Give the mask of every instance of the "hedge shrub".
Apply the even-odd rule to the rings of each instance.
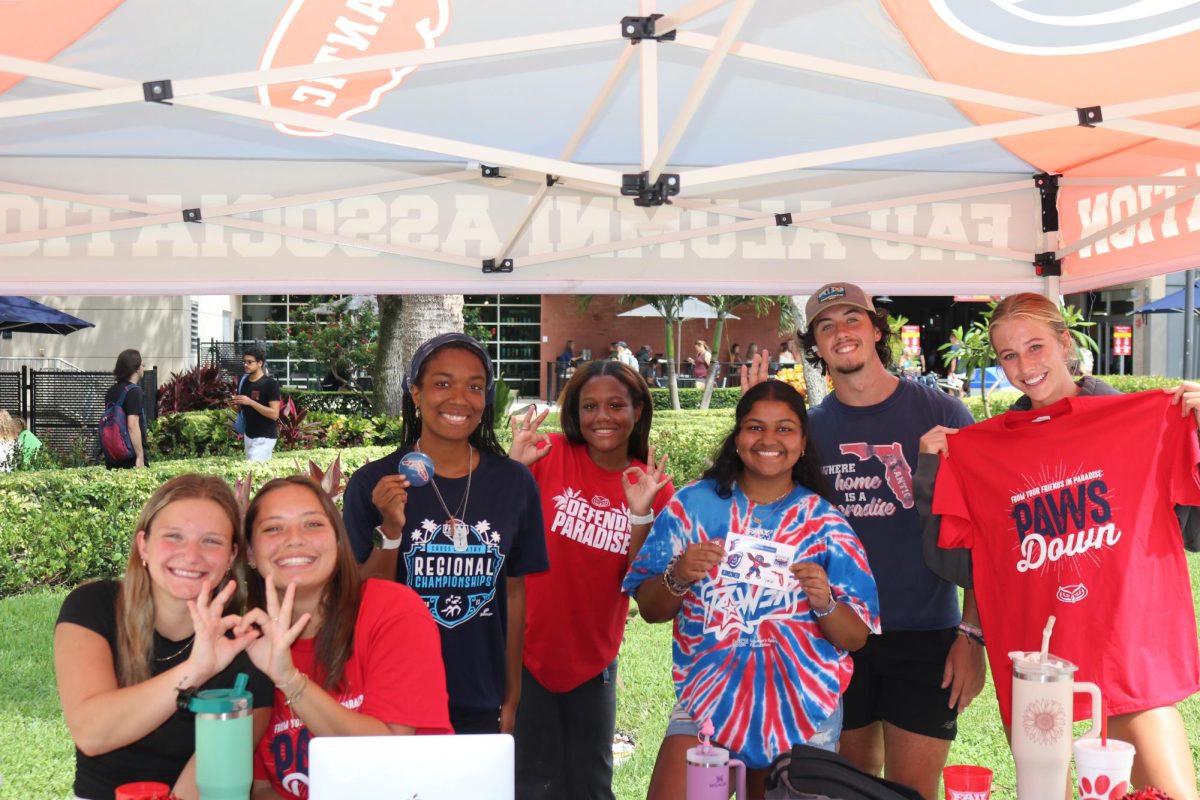
[[[284,397],[291,397],[298,408],[310,410],[349,415],[369,416],[373,414],[373,400],[371,394],[360,394],[348,391],[336,392],[305,390],[288,387],[283,387],[281,391]]]
[[[740,389],[736,387],[714,389],[710,401],[710,409],[735,408],[741,396]],[[698,409],[704,390],[690,387],[678,389],[681,409]],[[655,410],[672,410],[668,388],[651,388],[650,392],[653,399]]]
[[[249,463],[240,455],[152,462],[148,469],[107,471],[100,467],[10,473],[0,483],[0,550],[9,557],[0,562],[0,597],[44,586],[72,586],[91,578],[116,576],[123,571],[138,511],[153,491],[166,480],[179,474],[195,471],[218,475],[233,483],[251,471],[256,487],[272,477],[306,471],[309,458],[326,468],[339,453],[347,476],[363,464],[393,451],[394,442],[381,446],[279,452],[268,462]],[[657,412],[650,439],[657,449],[669,453],[669,469],[678,487],[697,478],[731,424],[730,411],[693,412]],[[178,424],[181,431],[195,431],[195,441],[213,442],[218,435],[209,429],[217,425],[207,417],[222,412],[196,412]],[[331,416],[330,437],[360,435],[335,427],[343,423],[352,426],[378,421]],[[372,433],[378,440],[399,435],[399,426],[386,418]],[[500,429],[498,438],[505,447],[511,437],[506,427]],[[543,424],[545,431],[558,430],[557,417]]]

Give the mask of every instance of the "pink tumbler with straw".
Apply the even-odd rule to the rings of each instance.
[[[743,800],[746,796],[746,772],[744,762],[731,758],[728,750],[710,745],[710,740],[713,730],[711,720],[705,720],[701,727],[699,738],[700,744],[687,751],[686,800],[728,800],[730,793],[730,769],[735,770],[736,800]]]

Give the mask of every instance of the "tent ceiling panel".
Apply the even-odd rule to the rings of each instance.
[[[615,285],[656,291],[803,290],[839,274],[885,292],[993,293],[1045,285],[1031,264],[1036,252],[1062,258],[1064,290],[1094,288],[1189,265],[1200,245],[1200,205],[1189,185],[1151,185],[1140,177],[1197,177],[1200,145],[1200,73],[1179,68],[1200,45],[1200,6],[1113,2],[1101,9],[957,0],[845,0],[816,4],[769,0],[599,0],[479,5],[437,0],[367,3],[338,0],[215,0],[200,7],[140,0],[70,1],[74,28],[40,18],[28,0],[0,3],[0,69],[33,77],[16,83],[0,74],[0,281],[13,291],[78,292],[105,273],[112,291],[149,292],[274,285],[338,291],[589,291]],[[680,19],[677,41],[626,43],[617,22],[651,8]],[[643,186],[644,209],[619,193],[624,179],[649,165],[651,183],[663,172],[682,175],[677,203],[664,206]],[[1060,231],[1042,232],[1043,207],[1031,176],[1043,170],[1091,178],[1059,192]],[[172,106],[142,101],[143,80],[171,80]],[[499,167],[501,178],[478,176],[479,162]],[[514,271],[483,275],[488,258]],[[182,209],[199,209],[199,223],[182,222]]]

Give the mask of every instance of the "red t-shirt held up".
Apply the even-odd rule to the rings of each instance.
[[[1200,668],[1193,601],[1175,505],[1200,505],[1199,456],[1196,422],[1160,390],[1116,397],[1070,397],[1043,409],[1007,413],[949,436],[949,454],[941,459],[933,510],[942,517],[939,546],[972,548],[975,591],[1002,717],[1011,725],[1011,651],[1037,651],[1049,615],[1057,617],[1049,650],[1080,667],[1074,678],[1098,684],[1109,715],[1122,714],[1175,703],[1200,690]],[[1086,695],[1076,694],[1075,718],[1087,717],[1090,705]]]
[[[539,683],[552,692],[567,692],[596,676],[616,657],[623,635],[629,602],[620,585],[627,571],[630,528],[621,471],[603,470],[592,461],[585,445],[572,445],[562,434],[553,434],[550,452],[530,467],[541,490],[550,571],[526,576],[526,619],[524,665]],[[662,510],[674,492],[669,484],[657,494],[651,506],[656,514]],[[631,466],[646,467],[643,462],[634,460]]]
[[[352,657],[345,663],[341,691],[334,694],[342,706],[388,723],[413,727],[418,734],[452,733],[439,631],[423,601],[408,586],[372,578],[365,583],[355,629]],[[287,705],[281,691],[277,690],[269,727],[255,750],[254,779],[270,781],[275,791],[286,799],[303,800],[308,796],[308,749],[311,733]],[[314,639],[298,639],[291,648],[293,664],[313,682],[319,682]]]

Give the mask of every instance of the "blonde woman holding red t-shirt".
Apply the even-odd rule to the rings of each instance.
[[[577,369],[559,399],[562,435],[537,432],[547,412],[534,416],[534,409],[512,420],[513,442],[509,456],[529,466],[541,489],[550,571],[527,577],[527,608],[521,702],[516,723],[517,797],[534,799],[610,800],[617,658],[628,610],[628,599],[621,591],[621,581],[646,537],[654,518],[673,494],[670,476],[663,473],[667,456],[657,460],[648,442],[653,406],[647,384],[635,370],[616,361],[595,361]]]
[[[1016,412],[1046,409],[1068,398],[1120,394],[1111,386],[1090,376],[1079,378],[1074,368],[1078,363],[1078,351],[1056,304],[1039,294],[1023,293],[1005,298],[994,310],[988,334],[1009,383],[1024,393],[1011,408]],[[1134,785],[1153,785],[1177,800],[1197,800],[1196,779],[1184,725],[1177,707],[1145,699],[1141,709],[1108,717],[1108,732],[1112,737],[1132,743],[1136,749],[1132,778]],[[938,454],[951,455],[947,438],[958,431],[937,426],[922,437],[920,444],[921,455],[914,478],[915,498],[926,522],[923,534],[927,562],[936,573],[963,586],[973,587],[976,574],[968,549],[938,547],[942,519],[932,515],[933,485],[939,471]],[[1175,389],[1172,403],[1180,404],[1181,413],[1200,414],[1200,384],[1186,383]],[[1115,611],[1102,605],[1091,629],[1102,631],[1116,624]],[[1035,643],[1045,619],[1029,620],[1029,641]],[[1191,550],[1199,543],[1190,527],[1183,538]],[[1170,613],[1170,609],[1154,607],[1153,614]],[[1162,643],[1169,653],[1170,642]],[[985,628],[983,635],[991,641]]]

